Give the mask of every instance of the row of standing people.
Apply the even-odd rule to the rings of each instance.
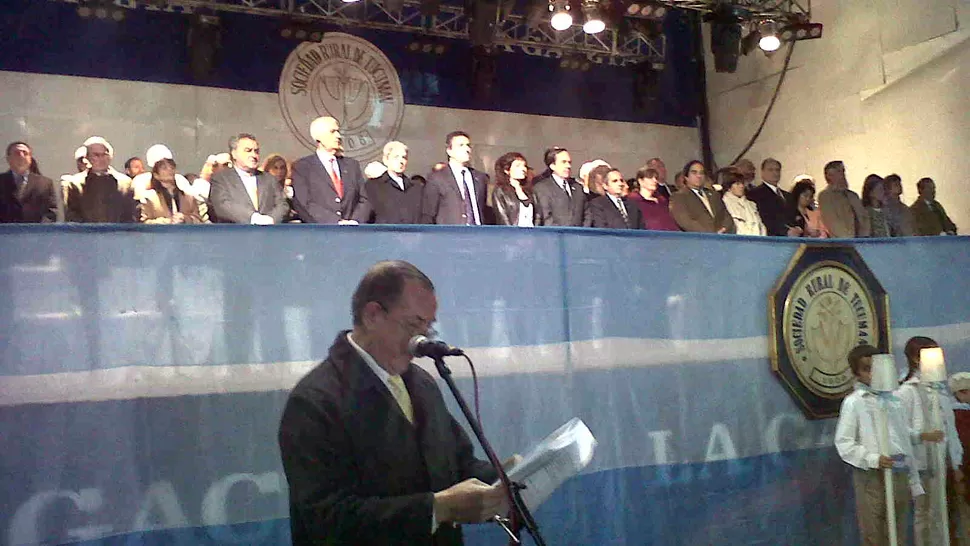
[[[439,163],[427,177],[405,175],[409,154],[405,144],[393,141],[384,147],[382,160],[362,170],[358,162],[343,155],[339,123],[324,116],[311,122],[310,133],[319,149],[292,164],[276,153],[260,164],[259,144],[254,136],[242,133],[229,140],[230,152],[210,156],[198,177],[178,175],[171,151],[161,144],[148,149],[146,160],[129,158],[122,174],[110,166],[114,153],[110,143],[98,137],[89,138],[76,154],[78,173],[62,177],[60,195],[54,184],[41,175],[28,145],[15,142],[6,149],[11,171],[0,176],[0,221],[43,221],[181,223],[224,222],[266,224],[299,221],[310,223],[440,224],[598,227],[805,237],[852,237],[956,233],[956,227],[936,200],[933,180],[920,180],[920,197],[910,209],[900,202],[901,186],[898,176],[867,178],[862,200],[847,188],[843,163],[831,161],[824,170],[828,186],[819,196],[816,207],[814,180],[805,176],[796,178],[792,193],[780,188],[781,162],[770,158],[763,161],[761,181],[754,182],[753,167],[746,159],[718,174],[724,195],[716,192],[702,161],[690,161],[680,173],[674,186],[667,184],[667,169],[661,158],[653,158],[630,179],[601,159],[582,165],[578,180],[573,177],[570,151],[556,147],[544,152],[545,171],[535,178],[524,156],[513,151],[496,160],[494,185],[486,174],[471,167],[471,136],[457,130],[445,138],[446,163]]]

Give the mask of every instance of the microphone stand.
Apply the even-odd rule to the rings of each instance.
[[[510,544],[520,544],[521,525],[525,527],[537,546],[546,546],[532,515],[521,496],[521,490],[525,489],[524,485],[511,481],[487,439],[480,425],[458,389],[452,377],[452,373],[445,363],[443,356],[437,356],[432,358],[439,374],[445,381],[461,409],[490,462],[495,469],[501,482],[508,490],[512,503],[511,507],[514,524],[511,530],[505,524],[508,520],[496,516],[493,520],[504,528],[510,536]]]

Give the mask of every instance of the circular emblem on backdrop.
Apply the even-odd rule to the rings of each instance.
[[[786,301],[783,318],[785,347],[789,359],[802,382],[809,390],[821,396],[840,397],[853,385],[854,377],[847,363],[848,353],[859,344],[879,345],[879,333],[877,329],[875,304],[861,280],[848,267],[836,262],[820,262],[804,271],[795,281]]]
[[[887,353],[889,347],[888,298],[883,288],[854,248],[836,245],[814,246],[803,245],[797,252],[769,298],[769,312],[771,319],[771,346],[772,368],[809,418],[833,416],[837,414],[843,397],[851,391],[855,380],[847,361],[848,353],[859,344],[869,344]]]
[[[316,149],[316,144],[309,135],[309,126],[313,119],[322,116],[331,116],[339,122],[345,154],[363,162],[379,158],[384,145],[395,138],[402,122],[404,106],[403,92],[397,71],[388,59],[376,46],[361,38],[343,33],[326,33],[321,43],[303,42],[289,55],[282,71],[279,88],[279,99],[283,116],[294,135],[309,149]]]

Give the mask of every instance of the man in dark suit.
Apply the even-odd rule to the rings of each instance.
[[[676,192],[677,188],[668,185],[667,180],[668,173],[664,162],[658,156],[647,161],[646,166],[647,168],[656,170],[658,174],[658,182],[656,194],[663,196],[669,201],[671,194]]]
[[[535,202],[535,226],[564,226],[587,227],[591,225],[591,221],[587,197],[580,183],[571,178],[571,158],[567,149],[557,147],[545,150],[544,161],[548,169],[547,175],[535,179],[533,187],[533,198]]]
[[[782,165],[777,159],[767,158],[762,163],[761,169],[762,177],[762,183],[755,186],[747,191],[747,198],[755,203],[769,236],[800,236],[800,230],[789,226],[795,213],[788,213],[790,194],[777,186],[781,178]]]
[[[704,165],[698,161],[692,161],[685,169],[685,190],[673,193],[670,200],[670,211],[675,221],[682,230],[690,232],[729,233],[734,233],[736,229],[733,220],[718,194],[709,191],[703,186],[706,179],[706,173]]]
[[[433,224],[484,225],[486,216],[487,175],[470,167],[471,155],[470,137],[464,131],[455,131],[446,135],[446,153],[449,159],[447,167],[429,173],[424,190],[422,213],[422,223]]]
[[[259,161],[259,146],[254,136],[249,134],[240,134],[230,139],[229,146],[233,168],[224,169],[212,175],[209,197],[209,214],[212,222],[267,225],[281,223],[289,210],[286,198],[276,178],[267,173],[258,172],[257,168]]]
[[[311,136],[317,144],[316,152],[295,162],[292,167],[293,204],[300,218],[306,223],[335,224],[358,224],[368,222],[372,212],[365,187],[365,180],[359,163],[352,158],[344,157],[339,125],[336,119],[324,116],[314,120],[309,128]]]
[[[419,270],[408,262],[390,261],[373,265],[359,283],[352,298],[353,330],[338,333],[326,360],[307,374],[290,393],[280,424],[279,441],[284,471],[289,484],[291,529],[294,546],[317,544],[356,544],[378,546],[426,544],[441,546],[462,544],[461,530],[451,524],[481,522],[508,509],[503,487],[487,485],[496,479],[496,471],[487,463],[474,458],[473,447],[461,426],[450,414],[432,375],[412,363],[407,344],[412,336],[426,334],[436,317],[437,303],[432,282]]]
[[[626,184],[619,170],[613,169],[608,174],[604,188],[606,193],[593,199],[589,204],[592,228],[620,229],[644,229],[642,215],[639,206],[622,197],[623,189]]]
[[[957,235],[957,227],[948,215],[943,207],[936,199],[936,191],[935,182],[930,178],[921,178],[916,185],[919,197],[911,206],[916,236]]]
[[[412,181],[404,174],[408,160],[408,150],[406,145],[396,140],[386,144],[383,149],[382,160],[385,172],[367,181],[365,187],[373,212],[372,221],[376,224],[421,224],[423,185]]]
[[[6,157],[10,170],[0,175],[0,223],[51,223],[64,221],[63,199],[60,184],[55,185],[52,180],[41,175],[33,162],[32,149],[25,142],[13,142],[7,146]]]

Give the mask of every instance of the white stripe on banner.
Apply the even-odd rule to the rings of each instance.
[[[287,391],[316,365],[316,361],[208,366],[133,366],[91,371],[0,377],[0,407],[27,404],[86,402],[194,395]],[[689,340],[610,338],[586,341],[542,345],[467,349],[481,378],[524,373],[564,373],[572,371],[642,367],[762,359],[768,354],[767,336],[731,339]],[[898,350],[912,335],[928,335],[945,345],[970,341],[970,322],[936,327],[894,329],[894,345]],[[470,371],[463,361],[454,359],[449,365],[456,377],[470,377]],[[426,358],[417,363],[436,376],[433,364]]]

